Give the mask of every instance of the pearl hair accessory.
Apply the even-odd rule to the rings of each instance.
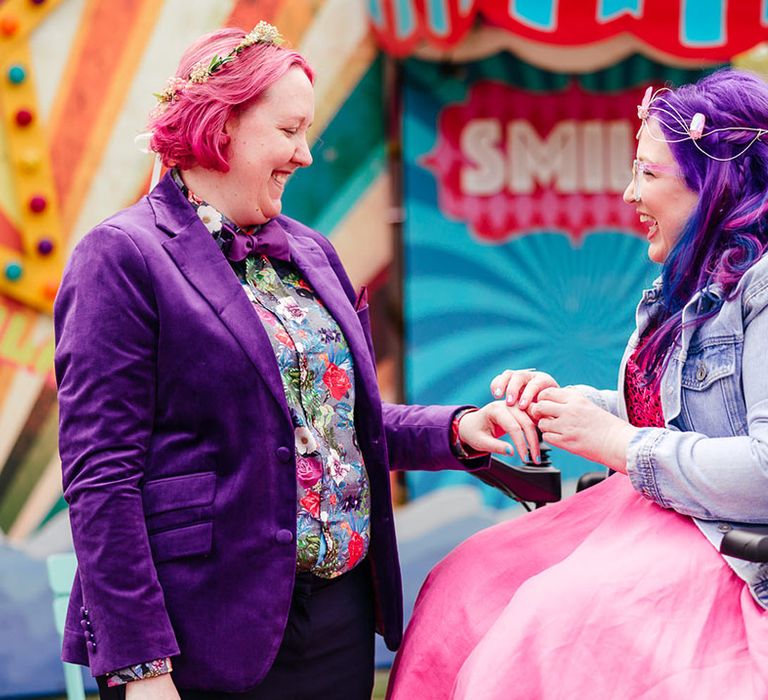
[[[665,138],[654,133],[655,130],[648,130],[649,136],[655,140],[670,143],[678,143],[687,140],[691,140],[697,149],[704,155],[713,160],[724,162],[734,160],[742,155],[756,142],[768,133],[768,129],[747,126],[723,127],[706,130],[706,116],[700,112],[695,113],[688,124],[679,112],[664,96],[670,89],[665,87],[654,90],[650,85],[645,92],[642,102],[638,106],[637,111],[641,124],[636,136],[639,140],[641,134],[653,112],[656,111],[671,116],[677,127],[666,125],[678,138]],[[734,155],[726,158],[715,156],[703,146],[707,138],[715,134],[728,131],[735,132],[739,131],[748,133],[753,136],[740,151]]]

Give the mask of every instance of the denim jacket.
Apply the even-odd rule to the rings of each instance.
[[[671,356],[660,385],[665,428],[640,428],[627,450],[627,472],[635,489],[662,506],[692,517],[703,534],[718,549],[724,534],[736,524],[740,527],[768,524],[768,254],[746,272],[728,301],[715,284],[696,293],[684,308],[681,343]],[[636,312],[636,329],[629,340],[620,366],[618,391],[600,391],[583,387],[589,399],[626,421],[627,417],[624,389],[626,363],[651,319],[661,311],[661,279],[644,292]],[[724,557],[733,570],[748,583],[752,594],[761,606],[768,609],[768,565]],[[689,328],[692,320],[716,307],[717,313],[698,328]]]

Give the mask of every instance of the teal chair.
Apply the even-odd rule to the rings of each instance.
[[[64,628],[70,592],[72,587],[77,566],[76,558],[74,553],[50,555],[47,559],[47,567],[49,583],[53,594],[53,608],[55,624],[59,637],[63,638]],[[63,664],[67,696],[68,700],[85,700],[82,667],[64,662]]]

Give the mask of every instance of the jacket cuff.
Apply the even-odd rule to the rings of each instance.
[[[462,460],[473,459],[479,457],[485,456],[489,453],[475,450],[462,442],[459,435],[459,423],[464,416],[480,409],[475,408],[465,408],[457,411],[454,415],[451,424],[451,430],[450,437],[451,449],[455,457]]]
[[[666,508],[671,506],[664,500],[658,488],[656,478],[655,465],[656,461],[655,456],[656,450],[668,431],[661,428],[640,428],[631,440],[627,449],[626,462],[627,474],[633,486],[640,494]]]
[[[107,687],[113,687],[121,686],[133,681],[158,677],[168,674],[172,672],[172,663],[170,658],[164,658],[138,664],[128,667],[106,674]]]

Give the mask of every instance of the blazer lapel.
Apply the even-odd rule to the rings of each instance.
[[[364,334],[355,310],[346,295],[322,249],[317,243],[307,236],[293,236],[289,234],[289,244],[293,261],[339,325],[348,343],[355,365],[355,377],[363,381],[370,381],[369,372],[364,371],[365,367],[373,368],[373,363]],[[274,220],[267,225],[281,225]]]
[[[149,202],[155,214],[157,226],[172,236],[162,245],[184,276],[210,304],[214,312],[229,330],[261,375],[282,410],[289,415],[282,382],[269,338],[233,270],[211,235],[170,177],[166,175],[148,197]]]

